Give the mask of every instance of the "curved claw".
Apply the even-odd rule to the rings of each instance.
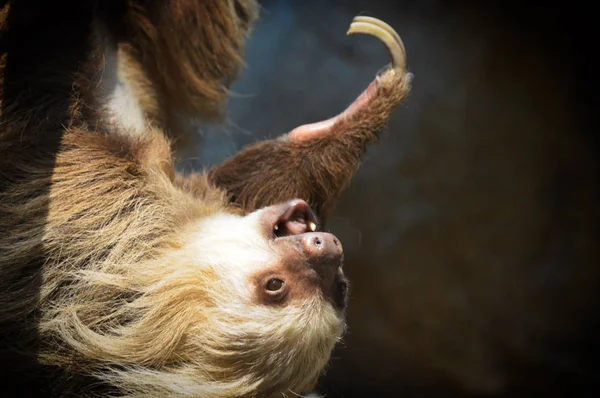
[[[405,47],[400,37],[395,30],[386,23],[376,18],[364,16],[358,16],[353,19],[353,21],[346,35],[361,33],[374,36],[381,40],[386,46],[392,59],[392,68],[398,71],[405,72],[406,66],[406,52]]]
[[[401,47],[404,55],[405,51],[404,45],[400,37],[394,29],[388,24],[383,21],[373,17],[365,16],[356,16],[353,20],[353,22],[362,22],[371,23],[384,29],[389,33],[394,36],[395,39]]]

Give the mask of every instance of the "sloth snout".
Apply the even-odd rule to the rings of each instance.
[[[299,238],[304,252],[308,258],[314,258],[321,261],[315,261],[318,263],[324,263],[327,267],[331,267],[335,270],[340,266],[343,253],[343,249],[341,244],[335,236],[329,233],[323,232],[313,232],[304,234]]]
[[[339,240],[331,233],[318,231],[316,218],[311,211],[309,206],[304,200],[296,199],[291,201],[271,206],[265,209],[262,215],[262,222],[268,234],[285,258],[293,263],[300,261],[307,267],[313,270],[317,277],[317,281],[324,296],[330,300],[339,308],[344,308],[346,304],[347,283],[342,271],[343,257],[343,248]]]
[[[343,256],[343,249],[341,244],[335,236],[329,233],[321,232],[304,233],[299,239],[303,251],[307,261],[307,265],[313,269],[319,277],[321,289],[324,295],[341,308],[345,307],[347,284],[342,272]]]
[[[340,267],[343,254],[343,249],[341,244],[335,236],[329,233],[318,231],[316,218],[306,202],[300,199],[296,199],[291,201],[271,206],[265,209],[261,216],[263,225],[267,229],[269,237],[284,246],[291,243],[296,247],[300,246],[309,263],[316,263],[320,269],[321,264],[326,264],[325,268],[331,268],[335,270]]]
[[[333,282],[338,271],[342,267],[343,253],[343,249],[341,244],[335,236],[329,233],[321,232],[304,233],[299,239],[302,250],[307,260],[308,265],[315,270],[323,282],[323,287],[329,287]]]

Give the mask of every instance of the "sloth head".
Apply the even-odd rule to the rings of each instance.
[[[220,211],[187,223],[183,234],[149,262],[120,271],[124,277],[112,280],[104,273],[86,273],[79,281],[76,302],[83,304],[76,311],[76,320],[65,314],[49,314],[55,322],[46,324],[50,333],[60,331],[62,341],[66,341],[88,359],[101,359],[107,366],[90,363],[90,372],[125,394],[155,396],[151,394],[222,397],[247,396],[258,393],[260,397],[281,396],[282,392],[306,393],[314,386],[345,328],[344,315],[348,286],[342,270],[343,250],[337,238],[331,234],[318,231],[317,221],[305,201],[295,200],[261,209],[244,216]],[[128,297],[122,293],[127,290],[134,292]],[[61,327],[56,327],[56,320],[61,320]]]
[[[276,393],[282,385],[292,386],[292,392],[301,393],[312,386],[329,359],[331,351],[344,330],[343,312],[345,308],[348,285],[342,271],[343,251],[339,240],[331,234],[317,231],[317,222],[305,201],[296,200],[262,209],[243,217],[227,214],[220,214],[201,221],[197,226],[197,231],[190,234],[189,253],[198,265],[211,276],[204,281],[211,308],[201,309],[207,321],[198,323],[200,329],[189,335],[213,360],[227,365],[228,378],[233,382],[249,378],[254,374],[261,378],[263,394]]]
[[[317,221],[304,200],[294,200],[289,202],[268,207],[254,212],[244,217],[223,213],[205,219],[195,226],[199,229],[191,235],[190,249],[202,265],[211,269],[224,283],[226,297],[236,296],[244,305],[252,305],[272,309],[290,308],[308,302],[330,307],[340,314],[345,307],[347,284],[342,271],[343,249],[337,238],[329,233],[317,232]]]

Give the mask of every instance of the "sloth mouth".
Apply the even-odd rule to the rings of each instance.
[[[277,238],[295,235],[298,235],[310,232],[314,232],[318,231],[316,218],[307,203],[302,200],[296,200],[286,207],[282,211],[277,218],[273,226],[273,233]]]

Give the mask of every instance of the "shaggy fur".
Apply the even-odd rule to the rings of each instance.
[[[340,194],[350,181],[359,167],[362,156],[366,147],[377,139],[393,109],[404,100],[410,89],[410,75],[397,74],[394,70],[389,70],[378,78],[378,84],[369,105],[348,117],[337,120],[327,136],[317,136],[310,140],[294,141],[285,137],[281,139],[261,142],[246,148],[236,156],[223,163],[210,172],[210,177],[217,185],[226,187],[235,202],[240,204],[243,208],[257,208],[282,201],[292,197],[301,197],[309,202],[318,214],[324,218],[331,212]],[[269,184],[263,184],[265,174],[269,176]],[[290,170],[301,171],[290,174]],[[274,192],[273,186],[279,187]]]
[[[226,83],[233,78],[241,62],[240,49],[256,10],[252,1],[203,0],[135,1],[100,2],[88,0],[41,1],[13,0],[2,9],[1,20],[0,213],[0,349],[4,387],[13,384],[25,396],[108,395],[150,397],[180,396],[207,397],[279,396],[307,392],[315,384],[343,330],[343,318],[321,294],[299,297],[280,307],[253,303],[247,282],[258,269],[285,266],[286,261],[260,233],[261,207],[297,197],[308,199],[322,217],[326,215],[353,174],[366,145],[377,137],[392,109],[403,99],[409,89],[407,76],[390,70],[381,78],[371,106],[354,119],[341,121],[331,136],[305,142],[279,140],[258,144],[208,174],[179,175],[174,172],[169,133],[177,134],[177,115],[208,117],[217,114],[226,95]],[[119,78],[126,81],[144,118],[143,134],[129,134],[107,104],[107,49],[115,50]],[[284,158],[294,167],[280,167]]]

